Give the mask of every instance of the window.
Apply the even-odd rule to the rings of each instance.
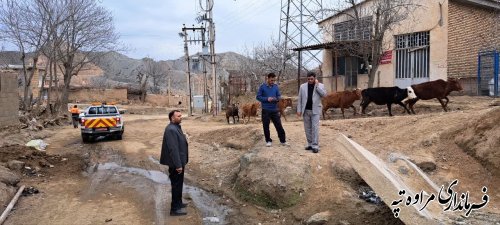
[[[91,107],[89,110],[88,114],[114,114],[118,113],[116,107],[110,106],[102,106],[98,107]]]
[[[429,66],[430,58],[429,60],[430,36],[429,31],[424,32],[419,32],[395,36],[396,45],[396,78],[402,79],[405,78],[429,78]]]
[[[372,29],[372,19],[370,15],[369,17],[365,17],[361,18],[358,23],[356,20],[350,20],[343,22],[333,24],[334,36],[334,41],[347,40],[370,40],[370,37]]]

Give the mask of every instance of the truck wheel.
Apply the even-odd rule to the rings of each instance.
[[[122,140],[123,132],[118,132],[120,133],[116,134],[115,139],[118,140]]]
[[[89,135],[85,134],[82,134],[82,141],[85,143],[89,143],[91,139]]]

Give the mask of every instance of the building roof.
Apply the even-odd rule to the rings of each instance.
[[[500,1],[496,0],[451,0],[453,1],[462,3],[479,7],[491,9],[500,10]]]
[[[333,49],[342,50],[353,49],[357,46],[358,46],[362,43],[367,43],[371,41],[367,40],[343,40],[341,41],[334,41],[323,43],[306,46],[301,47],[292,49],[294,51],[312,50]]]
[[[496,0],[450,0],[453,1],[458,2],[469,5],[478,7],[491,9],[500,10],[500,1]],[[354,7],[362,4],[370,0],[362,0],[357,4],[337,12],[330,16],[322,20],[317,23],[318,24],[322,23],[341,14]]]
[[[21,65],[22,63],[21,59],[19,52],[11,51],[2,51],[4,52],[0,52],[0,66],[15,65]]]

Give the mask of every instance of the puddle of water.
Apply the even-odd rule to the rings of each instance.
[[[100,172],[107,171],[111,171],[116,174],[119,173],[125,173],[143,177],[155,183],[154,188],[155,198],[154,196],[156,215],[156,222],[163,225],[166,220],[164,213],[169,207],[169,202],[167,203],[166,196],[170,194],[170,181],[168,175],[160,171],[150,170],[146,170],[138,168],[128,167],[124,167],[114,162],[109,162],[107,163],[95,165],[93,176],[97,182],[104,181]],[[207,225],[226,224],[225,219],[231,210],[226,206],[217,203],[221,202],[220,198],[197,187],[186,185],[185,184],[183,192],[189,194],[195,207],[200,211],[204,219],[202,224]],[[160,163],[150,155],[149,159],[156,163]],[[214,219],[213,217],[217,218],[218,222]],[[144,189],[138,188],[139,191]]]

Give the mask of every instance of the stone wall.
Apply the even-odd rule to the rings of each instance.
[[[15,125],[19,123],[18,115],[19,105],[19,101],[17,79],[17,72],[8,72],[0,71],[0,127]]]

